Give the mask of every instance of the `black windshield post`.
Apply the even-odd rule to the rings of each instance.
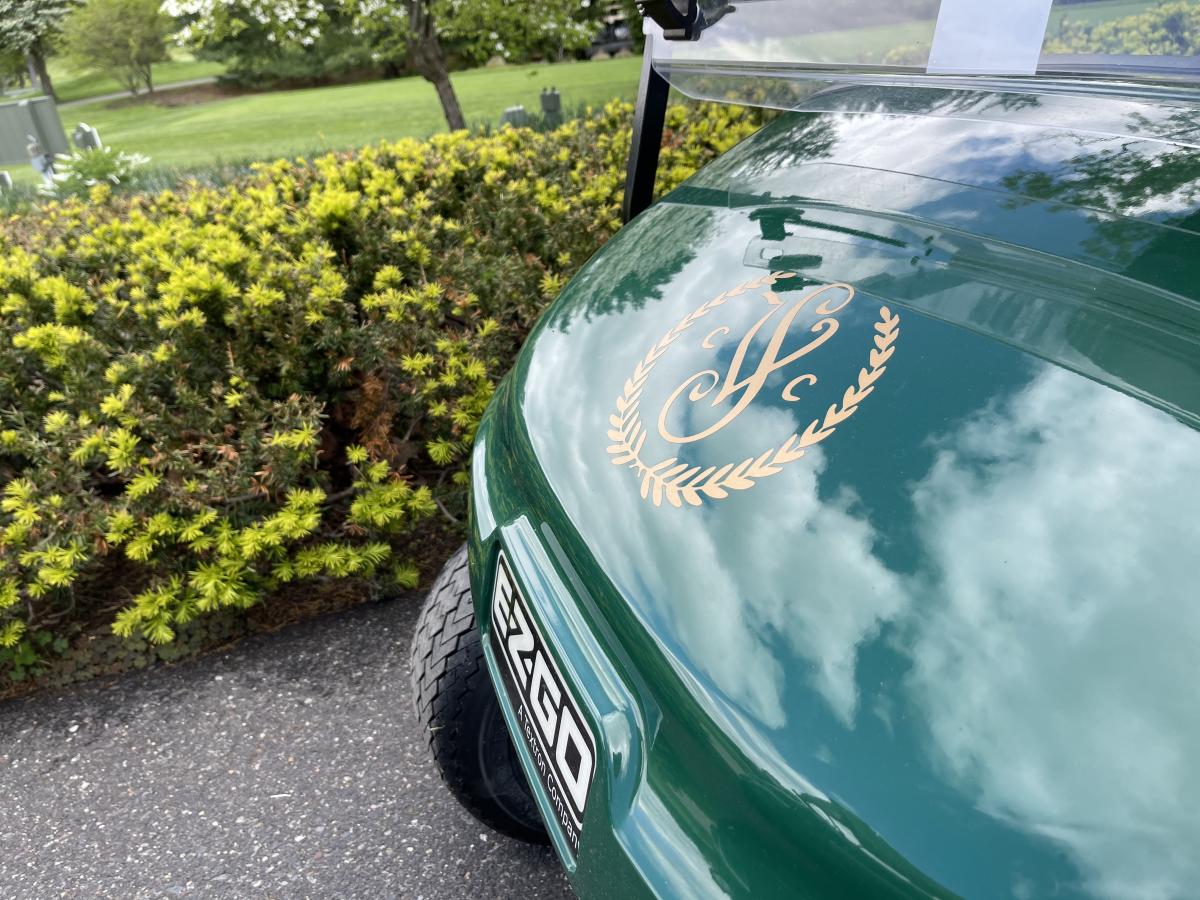
[[[632,139],[622,213],[623,221],[627,222],[649,206],[653,198],[656,172],[664,128],[669,89],[669,84],[652,65],[652,36],[648,34],[646,38],[636,107],[633,124]]]

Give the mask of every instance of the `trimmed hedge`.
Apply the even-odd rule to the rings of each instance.
[[[171,642],[179,627],[204,614],[251,606],[283,585],[310,579],[369,577],[414,586],[418,574],[405,555],[416,528],[431,515],[463,518],[469,449],[481,413],[540,311],[579,267],[617,228],[631,118],[628,104],[617,104],[547,133],[508,129],[489,135],[447,134],[306,161],[277,161],[223,190],[193,184],[153,196],[118,197],[100,185],[86,201],[68,200],[0,223],[0,668],[23,673],[75,623],[110,614],[115,633],[157,643]],[[665,190],[754,130],[756,123],[736,107],[672,107],[659,181]]]

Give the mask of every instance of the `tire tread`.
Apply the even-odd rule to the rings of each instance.
[[[423,727],[429,749],[448,788],[471,814],[499,831],[526,840],[545,841],[544,828],[532,829],[528,823],[519,823],[478,801],[469,764],[473,757],[478,736],[463,726],[472,719],[468,707],[481,691],[492,692],[474,612],[465,544],[451,557],[431,589],[420,614],[410,649],[412,693],[417,718]]]

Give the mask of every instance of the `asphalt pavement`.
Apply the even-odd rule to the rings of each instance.
[[[0,898],[279,897],[402,898],[570,898],[571,892],[552,850],[511,841],[475,822],[446,792],[430,762],[410,704],[407,650],[421,600],[412,594],[252,638],[231,649],[172,666],[98,681],[60,694],[44,694],[0,703]]]

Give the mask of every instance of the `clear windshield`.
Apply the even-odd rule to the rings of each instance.
[[[759,0],[699,0],[707,25],[697,41],[665,41],[655,25],[647,21],[655,66],[686,92],[696,93],[700,74],[719,79],[754,74],[762,92],[778,89],[768,84],[773,79],[860,77],[967,76],[1090,76],[1119,81],[1195,81],[1200,73],[1200,0]],[[755,102],[754,93],[743,84],[738,100]],[[776,105],[762,97],[757,102]]]

